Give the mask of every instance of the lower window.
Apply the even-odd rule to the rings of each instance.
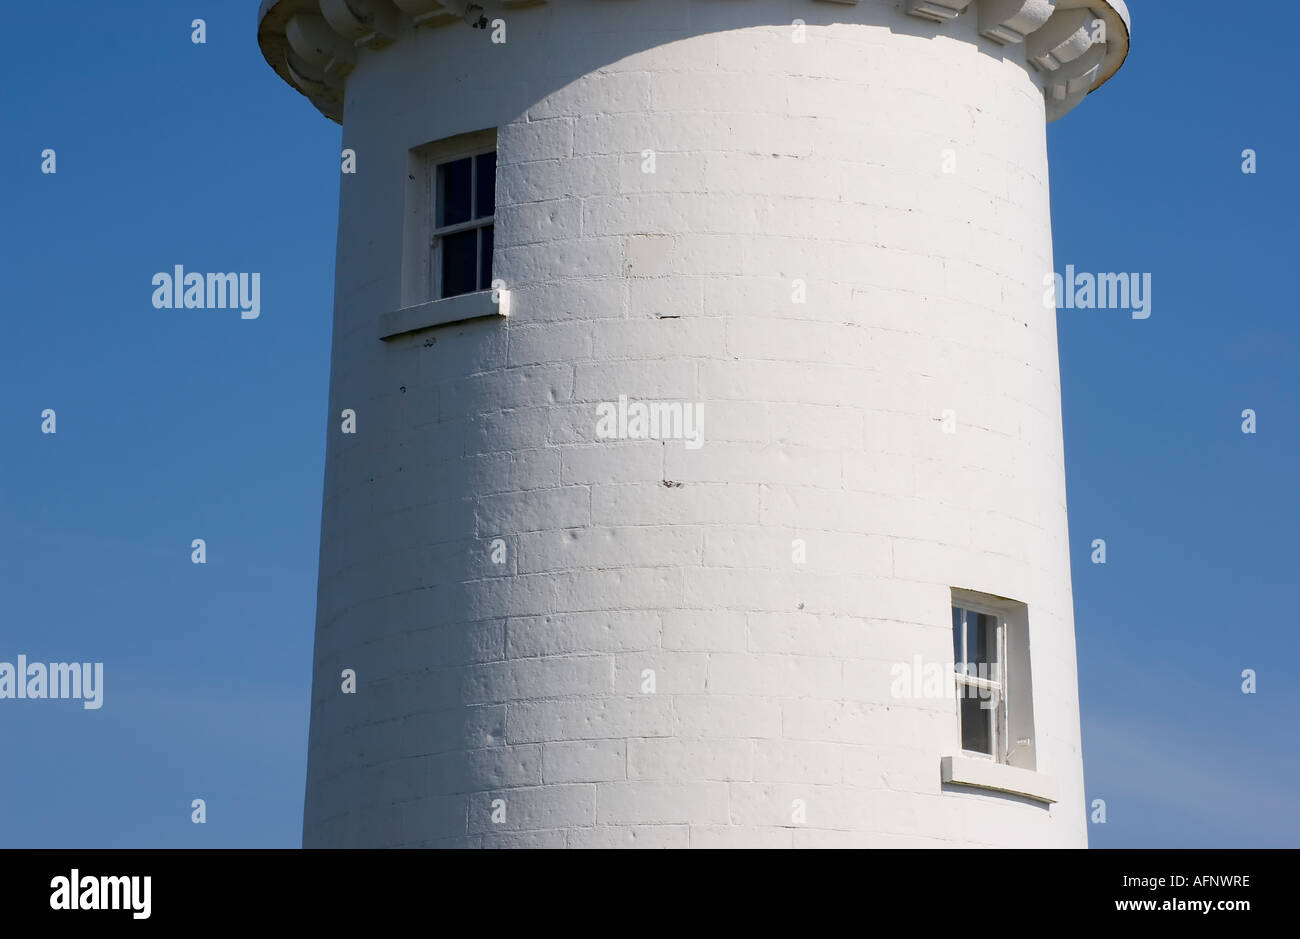
[[[1034,724],[1027,606],[1004,598],[953,589],[952,594],[953,677],[957,702],[956,709],[961,749],[965,754],[1030,769],[1035,769]]]
[[[959,709],[962,750],[992,757],[1001,761],[1005,736],[1005,697],[1000,666],[1004,635],[997,615],[965,607],[953,606],[954,676]]]

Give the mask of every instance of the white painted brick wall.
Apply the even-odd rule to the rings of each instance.
[[[423,31],[361,61],[349,81],[343,145],[357,150],[359,173],[343,178],[305,845],[487,847],[796,847],[1086,844],[1066,526],[1055,321],[1039,300],[1051,257],[1043,99],[1020,46],[989,48],[969,14],[938,28],[879,0],[850,5],[682,0],[568,0],[511,12],[504,48],[460,27]],[[890,664],[950,654],[950,586],[1009,596],[1030,606],[1039,768],[1059,780],[1063,800],[1051,808],[940,787],[938,762],[958,744],[953,702],[891,700]],[[495,274],[513,290],[512,315],[378,341],[375,320],[401,301],[403,184],[410,147],[490,126],[499,127]],[[677,441],[597,439],[595,405],[622,396],[703,404],[703,449]],[[339,695],[340,669],[358,669],[359,694]],[[358,411],[358,435],[337,433],[343,407]],[[805,45],[790,42],[793,9],[809,23]],[[957,411],[957,433],[939,430],[945,408]],[[954,150],[958,172],[940,173],[943,150]],[[641,693],[643,669],[655,670],[656,694]],[[791,562],[793,539],[805,540],[807,562]],[[657,173],[640,171],[645,149],[656,151]],[[806,800],[807,822],[792,821],[793,799]],[[805,281],[807,303],[791,302],[795,278]],[[491,562],[494,538],[506,545],[504,564]]]

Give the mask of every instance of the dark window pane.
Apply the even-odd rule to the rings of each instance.
[[[972,662],[980,666],[985,666],[989,663],[990,641],[992,629],[993,618],[985,614],[968,611],[967,618],[967,649]],[[986,670],[979,672],[981,677],[990,677]]]
[[[964,659],[962,645],[962,622],[963,610],[954,606],[952,610],[953,618],[953,633],[954,665],[956,671],[962,672]]]
[[[480,234],[481,258],[479,285],[480,290],[490,289],[492,278],[492,259],[494,239],[494,226],[489,225],[479,230]]]
[[[442,237],[442,282],[441,297],[445,298],[475,291],[477,230],[470,230]]]
[[[437,223],[439,227],[468,221],[471,216],[471,158],[466,158],[440,165],[437,170]]]
[[[489,217],[494,215],[495,201],[496,152],[476,156],[476,177],[475,218]]]
[[[991,732],[992,708],[983,708],[975,689],[965,689],[959,685],[958,690],[960,704],[961,744],[963,749],[992,755]]]

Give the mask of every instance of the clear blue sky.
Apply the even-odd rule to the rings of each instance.
[[[0,657],[105,662],[105,708],[90,713],[72,702],[0,702],[0,847],[297,846],[300,837],[325,427],[340,132],[272,74],[255,46],[255,0],[113,4],[68,0],[24,9],[22,35],[3,58],[3,274],[8,296],[0,328]],[[1216,14],[1135,1],[1135,49],[1118,78],[1049,130],[1056,268],[1153,273],[1153,316],[1139,322],[1116,310],[1059,312],[1069,498],[1087,793],[1107,802],[1107,824],[1089,826],[1092,846],[1300,846],[1299,643],[1295,616],[1300,332],[1296,327],[1297,77],[1288,57],[1260,53],[1259,43],[1217,42]],[[245,322],[233,311],[153,309],[149,278],[177,262],[194,271],[261,271],[261,319]],[[191,799],[207,799],[208,825],[190,824]],[[1240,693],[1242,668],[1257,669],[1259,694]],[[1089,563],[1091,539],[1107,540],[1108,564]],[[190,20],[207,19],[208,44],[190,43]],[[191,565],[189,543],[205,537],[209,563]],[[1259,174],[1241,174],[1240,152],[1258,150]],[[58,435],[40,434],[42,409],[57,410]],[[1258,411],[1258,435],[1240,433],[1242,409]],[[58,175],[40,174],[40,152],[56,149]]]

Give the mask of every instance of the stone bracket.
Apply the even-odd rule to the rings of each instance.
[[[907,13],[911,15],[932,20],[938,22],[942,22],[956,17],[968,7],[972,0],[908,0]]]
[[[1054,0],[980,0],[979,13],[979,30],[981,35],[1003,44],[1024,42],[1026,36],[1042,27],[1054,13]]]
[[[393,1],[409,17],[416,26],[437,26],[463,19],[461,14],[457,13],[453,7],[453,0],[398,0]]]
[[[399,33],[399,23],[397,11],[387,0],[318,0],[321,12],[333,30],[346,38],[351,39],[357,47],[382,48],[395,42]]]
[[[1084,8],[1058,12],[1039,30],[1026,40],[1026,52],[1031,62],[1041,70],[1051,72],[1082,56],[1093,44],[1091,25],[1097,17],[1090,9]]]

